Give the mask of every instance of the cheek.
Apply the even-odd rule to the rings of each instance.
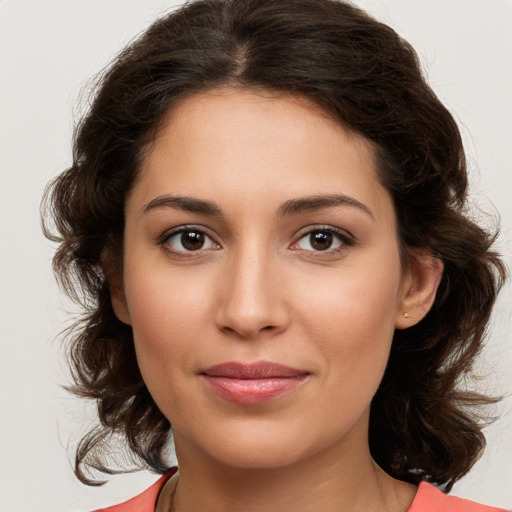
[[[386,268],[381,271],[376,267],[369,271],[365,268],[347,267],[341,270],[326,274],[320,279],[316,275],[296,292],[297,302],[302,312],[300,315],[309,323],[311,327],[319,329],[318,335],[329,339],[334,332],[338,335],[342,335],[351,339],[358,333],[372,333],[376,335],[381,331],[388,333],[393,331],[398,304],[400,285],[400,271],[396,267]],[[359,336],[359,343],[364,344],[371,341],[374,336]]]
[[[299,314],[310,338],[317,340],[317,347],[329,369],[327,374],[331,382],[353,389],[355,383],[359,382],[363,388],[361,391],[372,396],[379,384],[386,366],[393,336],[400,286],[400,266],[398,261],[395,265],[379,265],[371,265],[347,267],[331,276],[327,276],[313,287],[313,283],[305,289],[314,290],[303,295]]]
[[[134,332],[143,335],[145,342],[158,344],[163,343],[166,347],[169,341],[190,337],[201,330],[206,310],[210,308],[211,276],[207,269],[200,269],[192,267],[174,268],[163,258],[161,254],[156,253],[148,255],[142,255],[138,262],[136,253],[131,266],[128,261],[125,270],[125,286],[128,299],[128,307]],[[144,265],[140,265],[139,261],[145,261]]]
[[[131,320],[138,363],[145,381],[153,396],[158,396],[160,391],[172,388],[172,384],[192,366],[192,359],[198,341],[204,338],[207,326],[206,322],[211,308],[204,276],[196,275],[194,279],[184,273],[172,273],[155,265],[149,266],[152,270],[148,272],[126,272],[125,279],[129,301],[128,305]]]

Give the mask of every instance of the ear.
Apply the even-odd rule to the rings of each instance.
[[[443,274],[443,263],[429,252],[431,251],[421,250],[412,255],[411,262],[403,280],[401,292],[401,298],[397,310],[395,325],[396,329],[404,329],[413,326],[423,319],[429,311],[434,302],[437,290]]]
[[[108,283],[110,292],[110,296],[113,309],[118,319],[122,322],[128,325],[131,325],[131,320],[125,294],[121,267],[115,264],[110,252],[104,251],[101,257],[101,264],[106,280]]]

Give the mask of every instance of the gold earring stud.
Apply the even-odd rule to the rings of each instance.
[[[403,316],[406,318],[409,318],[409,316],[408,312],[405,312]]]

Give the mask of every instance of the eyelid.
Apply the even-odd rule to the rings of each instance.
[[[289,246],[293,250],[297,250],[319,254],[327,254],[343,250],[343,248],[352,246],[356,244],[356,239],[351,233],[345,230],[331,225],[322,224],[310,225],[303,228],[294,236],[294,242]],[[295,247],[299,241],[310,234],[319,231],[323,231],[333,233],[337,239],[342,242],[342,246],[334,249],[327,249],[323,251],[312,251]],[[196,224],[184,224],[168,229],[156,239],[155,244],[163,247],[171,237],[188,230],[202,233],[212,241],[217,246],[214,250],[222,248],[222,246],[217,239],[216,235],[212,233],[210,229],[204,226]],[[199,249],[196,251],[177,251],[170,248],[166,248],[168,251],[181,256],[197,254],[211,249]]]
[[[193,231],[201,233],[207,237],[217,246],[214,250],[221,248],[221,244],[218,241],[216,236],[212,234],[211,230],[201,225],[191,224],[182,225],[176,226],[167,230],[156,239],[156,244],[164,247],[168,251],[180,256],[188,256],[197,255],[202,252],[212,250],[211,248],[207,249],[199,249],[196,251],[177,251],[165,246],[169,239],[176,235],[185,231]]]
[[[330,225],[310,225],[300,230],[294,238],[295,241],[291,244],[290,248],[293,250],[299,250],[307,252],[311,252],[317,254],[328,254],[334,252],[338,252],[348,246],[353,246],[356,244],[356,240],[354,236],[346,230]],[[292,248],[301,240],[305,237],[319,231],[323,231],[333,233],[342,243],[342,248],[328,249],[322,251],[310,251],[306,249]]]

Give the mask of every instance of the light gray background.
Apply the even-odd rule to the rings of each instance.
[[[164,0],[0,0],[0,134],[1,138],[0,211],[0,343],[0,512],[50,511],[55,512],[85,511],[119,501],[138,493],[156,477],[145,473],[116,477],[103,488],[88,488],[78,483],[71,471],[72,448],[93,415],[93,408],[68,395],[59,387],[67,376],[56,336],[66,325],[72,306],[59,294],[50,271],[51,246],[40,234],[38,206],[45,183],[69,164],[73,112],[86,81],[104,66],[117,51],[159,14],[180,2]],[[359,0],[355,2],[394,27],[416,47],[434,89],[453,112],[462,129],[470,163],[473,193],[478,207],[502,215],[502,235],[498,244],[510,266],[512,259],[512,121],[512,0]],[[453,493],[506,508],[512,508],[512,401],[509,397],[498,407],[503,418],[488,431],[489,446],[485,456],[456,488]],[[495,393],[512,394],[512,290],[509,284],[502,294],[494,316],[491,337],[478,368],[489,378],[479,383],[480,388]]]

